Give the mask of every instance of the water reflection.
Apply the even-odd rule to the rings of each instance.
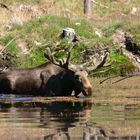
[[[37,102],[38,103],[33,102],[25,103],[21,102],[15,103],[14,102],[10,103],[4,102],[0,102],[0,137],[3,132],[3,139],[7,139],[11,136],[9,136],[9,132],[6,130],[10,130],[11,132],[12,139],[18,139],[22,137],[22,139],[33,139],[35,135],[31,135],[33,130],[36,134],[38,134],[37,138],[50,139],[60,139],[71,139],[69,132],[68,134],[69,128],[74,128],[77,126],[83,126],[87,121],[88,116],[87,116],[91,110],[91,106],[92,104],[88,102],[58,102],[56,101],[51,103],[47,103]],[[37,133],[39,129],[40,133]],[[37,131],[34,130],[35,128]],[[26,131],[23,133],[21,132]]]
[[[88,101],[81,101],[79,98],[79,102],[54,101],[52,102],[32,102],[34,101],[26,102],[21,101],[19,102],[14,102],[15,100],[11,102],[4,101],[0,101],[0,140],[33,140],[33,139],[38,140],[119,140],[140,140],[140,137],[134,135],[140,134],[139,129],[140,119],[139,115],[140,113],[138,106],[123,105],[117,105],[111,106],[108,104],[95,104]],[[136,130],[137,133],[133,132],[132,129]],[[125,132],[130,131],[130,134]]]

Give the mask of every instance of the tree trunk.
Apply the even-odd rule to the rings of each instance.
[[[84,13],[87,15],[91,15],[92,5],[91,0],[84,0]]]

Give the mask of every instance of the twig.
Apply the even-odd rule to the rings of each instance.
[[[18,37],[15,37],[9,41],[6,45],[7,46],[3,46],[5,47],[0,51],[1,54],[13,41]]]
[[[103,71],[98,71],[91,74],[91,75],[95,75],[101,73],[103,73],[109,70],[105,70]]]
[[[0,7],[2,8],[6,8],[4,9],[11,11],[12,13],[12,10],[8,8],[8,6],[2,3],[0,3]]]
[[[129,74],[126,76],[112,83],[113,84],[126,79],[126,78],[130,78],[134,76],[139,76],[140,75],[139,71],[138,73],[130,74]]]
[[[0,68],[0,73],[6,72],[5,71],[9,68],[6,67],[2,68]]]
[[[126,78],[130,78],[136,75],[130,75],[132,76],[124,77],[112,83],[113,84],[114,84],[123,80],[128,79]]]
[[[101,84],[106,81],[112,78],[119,77],[117,76],[111,76],[104,79],[105,80],[100,81],[100,85]]]

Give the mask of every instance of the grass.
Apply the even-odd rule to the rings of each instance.
[[[64,28],[69,27],[74,28],[76,32],[80,37],[81,41],[76,46],[73,50],[72,54],[74,63],[79,63],[82,58],[81,52],[86,48],[89,47],[94,49],[94,46],[98,45],[104,47],[109,46],[112,51],[111,55],[110,53],[109,61],[116,61],[116,65],[113,65],[110,70],[103,75],[118,74],[119,76],[120,72],[121,74],[122,68],[119,66],[125,62],[125,66],[124,64],[123,66],[123,70],[129,70],[133,67],[132,66],[129,60],[125,57],[115,52],[115,47],[111,39],[111,35],[119,28],[123,26],[123,24],[118,22],[107,26],[102,26],[103,31],[105,32],[105,36],[101,38],[98,37],[95,33],[95,25],[90,21],[85,19],[81,19],[80,21],[80,25],[77,26],[75,23],[76,23],[77,19],[73,20],[65,17],[51,16],[41,16],[43,17],[33,19],[26,23],[22,26],[16,26],[11,29],[5,36],[0,38],[1,44],[5,46],[7,44],[15,37],[16,37],[14,41],[8,45],[7,50],[13,52],[17,54],[17,56],[22,56],[18,61],[17,66],[20,67],[32,67],[42,63],[46,61],[43,55],[45,48],[49,46],[55,51],[56,48],[65,48],[73,44],[68,44],[68,41],[64,39],[60,39],[59,35],[62,31]],[[28,43],[28,48],[32,52],[26,55],[21,54],[20,48],[17,39],[20,39]],[[62,53],[58,54],[56,51],[56,55],[58,58],[62,58],[62,56],[66,56]],[[79,59],[76,58],[81,58]]]
[[[29,3],[36,4],[37,4],[41,1],[39,0],[15,0],[17,1],[13,0],[3,0],[0,2],[8,4],[16,3],[20,3],[21,5],[21,3],[26,4],[31,4]]]
[[[73,54],[75,54],[74,58],[79,54],[78,52],[84,47],[86,46],[84,42],[90,41],[94,35],[94,31],[90,25],[90,23],[82,18],[80,26],[76,26],[75,23],[76,22],[75,20],[71,20],[68,18],[59,17],[53,16],[45,16],[38,19],[34,19],[22,26],[16,26],[12,29],[11,29],[7,35],[2,38],[1,39],[1,43],[4,45],[10,41],[12,35],[13,37],[16,36],[16,37],[26,41],[29,45],[32,50],[30,56],[28,56],[29,61],[32,61],[33,63],[33,59],[36,59],[32,65],[31,66],[38,64],[43,60],[43,52],[47,46],[51,45],[52,50],[53,48],[53,44],[56,48],[57,47],[56,44],[59,44],[58,47],[64,47],[64,48],[69,46],[67,40],[60,39],[59,35],[65,27],[70,27],[75,29],[78,35],[85,40],[78,44],[78,45]],[[9,43],[9,48],[10,48],[14,49],[12,45],[16,42],[15,41],[10,44]],[[16,48],[16,46],[19,44],[15,44],[15,49]],[[41,45],[36,44],[36,42],[40,44]],[[25,66],[26,65],[22,63],[22,65],[24,65]],[[58,53],[57,56],[60,56]],[[28,61],[27,59],[26,64]],[[47,24],[47,29],[46,27]],[[38,61],[37,59],[38,56]],[[42,56],[41,54],[42,52]]]
[[[103,78],[96,78],[92,79],[94,84],[93,86],[94,96],[96,97],[96,101],[94,102],[98,103],[113,104],[128,104],[132,105],[134,104],[139,105],[140,103],[139,97],[140,97],[139,91],[140,87],[138,83],[139,79],[139,77],[134,77],[126,79],[117,83],[113,84],[112,83],[120,79],[120,77],[115,77],[117,78],[112,78],[108,80],[102,84],[99,84],[101,80],[105,79]],[[135,97],[137,97],[137,100],[135,100]]]
[[[140,40],[139,30],[138,15],[134,16],[129,14],[134,6],[139,5],[139,1],[136,0],[127,4],[123,5],[121,1],[116,2],[111,0],[103,1],[103,0],[93,5],[93,14],[90,19],[83,17],[83,2],[79,0],[78,1],[72,0],[71,2],[67,2],[64,0],[60,1],[56,1],[34,0],[16,0],[18,1],[11,0],[1,1],[9,6],[10,6],[19,17],[21,16],[26,19],[27,17],[28,21],[23,19],[24,23],[22,26],[16,25],[9,29],[4,29],[4,23],[12,13],[6,14],[7,11],[3,9],[2,11],[4,11],[1,16],[1,20],[3,15],[6,19],[0,23],[2,31],[5,34],[0,37],[0,44],[4,46],[9,43],[9,41],[16,37],[16,39],[5,48],[15,54],[19,57],[17,61],[17,67],[33,67],[42,63],[46,61],[43,55],[43,53],[46,47],[50,46],[53,51],[57,48],[65,48],[69,46],[68,41],[60,39],[59,35],[65,27],[69,27],[74,28],[76,32],[80,37],[80,43],[77,43],[72,53],[73,57],[73,63],[81,63],[82,57],[81,52],[86,48],[94,48],[97,44],[102,47],[110,46],[111,53],[109,57],[109,61],[116,61],[116,64],[113,64],[106,73],[101,76],[107,75],[111,75],[115,74],[119,75],[123,71],[130,71],[133,67],[131,63],[127,57],[121,55],[116,52],[117,46],[113,44],[112,36],[118,29],[122,29],[132,34],[138,43]],[[16,8],[21,5],[32,5],[32,8],[40,9],[42,15],[29,18],[28,15],[32,17],[32,13],[17,12]],[[18,42],[19,39],[27,43],[27,50],[31,52],[28,54],[23,54]],[[104,32],[104,36],[100,38],[95,33],[96,29],[100,29]],[[62,58],[66,54],[56,52],[55,57]],[[119,18],[118,14],[123,13],[127,16]],[[124,67],[119,67],[125,63]],[[97,20],[94,18],[98,16]],[[111,18],[115,16],[114,20]],[[46,10],[42,11],[41,8]],[[80,25],[76,25],[77,22]],[[119,7],[119,10],[116,8]]]

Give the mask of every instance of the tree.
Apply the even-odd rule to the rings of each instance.
[[[87,15],[91,15],[92,8],[92,4],[91,0],[84,0],[84,13]]]

